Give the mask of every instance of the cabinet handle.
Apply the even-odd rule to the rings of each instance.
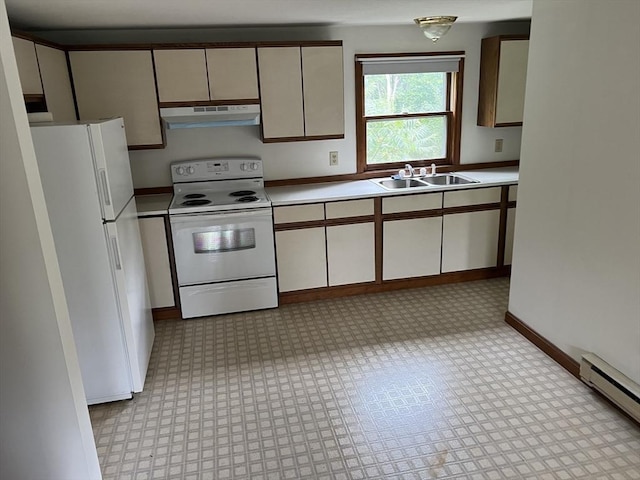
[[[105,205],[111,205],[108,186],[105,169],[100,169],[99,171],[100,177],[103,193],[104,201]]]

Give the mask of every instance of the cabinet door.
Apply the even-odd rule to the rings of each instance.
[[[497,266],[497,254],[499,231],[500,210],[488,210],[475,212],[445,215],[443,219],[442,260],[442,272],[461,271],[482,268],[493,267]]]
[[[374,222],[357,224],[326,227],[327,241],[328,280],[330,286],[350,284],[375,281],[375,233]]]
[[[245,100],[250,99],[254,100],[259,98],[258,87],[258,80],[255,48],[219,48],[219,49],[206,49],[206,56],[211,100]]]
[[[128,146],[138,146],[157,145],[163,143],[156,93],[151,51],[73,51],[69,54],[80,119],[89,120],[122,116],[124,120]]]
[[[305,136],[344,136],[344,99],[343,88],[344,82],[342,50],[342,46],[323,46],[321,47],[302,47],[301,51],[302,59],[302,70],[304,90],[304,112]]]
[[[176,102],[209,101],[209,89],[207,77],[207,68],[204,49],[181,49],[177,50],[153,50],[159,100],[161,102]]]
[[[139,218],[140,232],[151,304],[152,308],[170,307],[175,305],[173,286],[170,267],[166,233],[165,226],[165,221],[163,217]]]
[[[496,118],[496,124],[506,124],[521,123],[523,119],[525,89],[528,57],[528,40],[506,40],[501,42],[500,51],[497,93]]]
[[[258,49],[258,56],[263,139],[269,139],[299,137],[304,137],[304,122],[300,47],[267,47]]]
[[[54,121],[59,122],[76,121],[76,116],[75,107],[65,52],[61,50],[56,49],[42,45],[36,44],[37,57],[48,111],[51,112]]]
[[[23,95],[42,95],[43,91],[34,42],[20,38],[12,37],[13,44]]]
[[[432,217],[415,219],[384,221],[383,226],[383,280],[406,278],[440,274],[441,241],[442,227],[442,217]]]
[[[277,271],[279,288],[280,292],[282,292],[322,287],[327,287],[327,262],[325,240],[325,227],[317,227],[306,229],[278,231],[275,235],[278,272]]]

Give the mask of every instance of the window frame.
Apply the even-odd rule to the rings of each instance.
[[[424,118],[432,116],[442,117],[446,115],[447,131],[446,158],[437,159],[411,160],[413,167],[428,166],[433,163],[437,165],[454,166],[460,164],[461,119],[462,113],[462,100],[464,69],[464,51],[455,51],[453,52],[440,52],[361,54],[355,54],[355,89],[356,111],[356,139],[357,173],[366,173],[377,172],[381,174],[392,172],[404,167],[406,161],[378,164],[367,164],[367,143],[366,132],[369,119],[392,119]],[[364,116],[365,98],[365,76],[363,72],[363,62],[368,58],[436,57],[440,56],[459,56],[459,72],[447,72],[446,112],[417,113],[375,116],[369,117]]]

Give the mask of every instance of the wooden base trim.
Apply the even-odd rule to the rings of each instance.
[[[175,307],[164,307],[160,308],[153,308],[152,311],[153,321],[165,320],[181,320],[182,318],[180,309]]]
[[[580,380],[580,368],[579,363],[548,340],[536,332],[510,312],[508,310],[505,314],[505,322],[511,326],[551,358],[563,367],[576,378]]]
[[[508,276],[510,272],[510,266],[501,268],[490,268],[473,270],[461,272],[452,272],[426,277],[396,280],[388,280],[378,284],[373,282],[361,284],[329,287],[280,293],[279,298],[280,305],[341,297],[371,293],[376,293],[409,288],[413,288],[470,281]]]

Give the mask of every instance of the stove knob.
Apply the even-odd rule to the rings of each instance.
[[[247,165],[246,163],[242,163],[241,165],[240,163],[240,167],[241,171],[245,171],[248,170]]]
[[[195,171],[194,167],[190,166],[188,167],[187,168],[187,174],[191,174],[190,175],[194,173]]]
[[[257,162],[254,162],[250,164],[250,166],[251,170],[255,171],[258,170],[259,166]]]
[[[176,172],[178,175],[182,175],[186,172],[185,171],[184,167],[180,166],[176,168]]]

